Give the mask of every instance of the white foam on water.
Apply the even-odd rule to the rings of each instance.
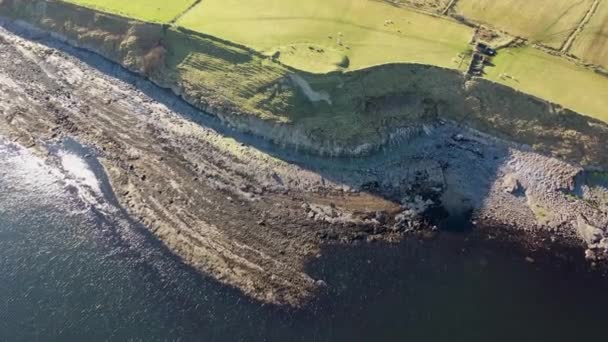
[[[86,186],[96,194],[94,195],[103,196],[100,185],[100,183],[96,176],[84,159],[77,155],[69,152],[62,151],[58,153],[61,160],[61,164],[65,172],[79,185]]]
[[[111,215],[117,210],[105,200],[100,181],[84,159],[78,155],[64,150],[58,152],[56,156],[59,164],[49,163],[23,146],[10,142],[0,136],[0,190],[10,192],[14,207],[8,203],[0,203],[5,211],[10,207],[17,208],[20,202],[36,201],[40,204],[66,208],[68,205],[74,214],[83,212],[83,208],[79,206],[71,206],[68,200],[70,196],[67,189],[76,190],[75,194],[80,201],[96,208],[101,212]]]

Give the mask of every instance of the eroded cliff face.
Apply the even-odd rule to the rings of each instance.
[[[182,29],[132,20],[56,1],[34,0],[3,0],[0,4],[2,15],[31,24],[75,45],[95,52],[149,78],[162,87],[169,88],[192,104],[218,117],[235,128],[262,136],[276,143],[330,155],[363,155],[388,144],[403,141],[420,132],[423,125],[443,118],[457,121],[490,134],[532,147],[535,151],[585,165],[604,167],[608,166],[608,156],[605,152],[608,139],[608,125],[534,97],[483,79],[468,80],[459,72],[430,66],[401,64],[386,65],[358,71],[317,75],[291,69],[245,47]],[[326,101],[317,101],[309,96],[310,91],[326,94]],[[295,73],[307,84],[305,88],[288,76]]]
[[[164,29],[159,25],[149,24],[99,13],[90,9],[56,1],[37,1],[5,0],[0,2],[0,8],[3,16],[9,16],[17,20],[22,20],[40,28],[72,44],[95,52],[134,71],[143,72],[143,56],[160,43]]]
[[[1,13],[28,20],[0,26],[0,135],[48,156],[45,145],[69,136],[97,150],[120,205],[187,264],[264,302],[298,306],[326,284],[309,276],[306,266],[324,244],[382,240],[396,241],[408,234],[434,235],[426,210],[442,210],[459,218],[470,214],[479,227],[498,227],[498,233],[511,234],[536,247],[563,244],[586,248],[590,260],[608,259],[608,201],[605,173],[589,174],[589,181],[576,181],[586,174],[581,167],[562,159],[603,164],[606,125],[492,83],[477,80],[469,82],[458,72],[423,65],[388,65],[346,74],[313,75],[295,72],[246,49],[207,37],[189,35],[171,27],[155,31],[157,27],[97,13],[77,23],[69,19],[83,9],[54,2],[28,0],[9,2],[0,2]],[[361,158],[329,158],[293,153],[248,134],[239,134],[141,78],[98,55],[125,65],[238,128],[278,142],[329,154],[364,154],[391,143],[389,148]],[[526,142],[542,154],[463,126],[471,126],[512,141]],[[107,28],[92,35],[88,27]],[[97,53],[76,49],[72,45],[83,46]],[[22,29],[32,24],[45,30]],[[49,31],[69,45],[48,36]],[[25,39],[14,32],[37,39]],[[562,160],[546,156],[559,154]]]

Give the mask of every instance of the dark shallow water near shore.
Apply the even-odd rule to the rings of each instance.
[[[183,265],[116,207],[104,176],[94,158],[84,158],[88,151],[77,144],[69,142],[53,150],[53,162],[45,163],[21,148],[7,143],[0,143],[0,341],[406,341],[525,341],[567,341],[587,339],[603,340],[606,336],[606,309],[608,305],[608,282],[581,264],[526,262],[524,254],[499,243],[477,241],[462,234],[442,234],[440,238],[430,241],[411,239],[396,245],[367,244],[326,248],[322,257],[311,262],[309,268],[312,275],[327,282],[328,288],[304,309],[292,310],[261,305]]]

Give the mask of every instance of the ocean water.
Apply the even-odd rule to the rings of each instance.
[[[428,341],[542,341],[605,340],[607,336],[608,280],[581,263],[539,257],[536,263],[525,262],[526,254],[499,243],[478,241],[463,234],[443,233],[439,239],[427,241],[412,239],[393,245],[366,244],[326,248],[322,257],[310,262],[309,269],[314,278],[324,279],[329,287],[305,307],[297,310],[264,305],[250,300],[238,292],[190,269],[173,256],[142,227],[133,222],[116,203],[102,169],[93,152],[73,141],[51,147],[51,156],[45,161],[20,146],[0,140],[0,341]]]

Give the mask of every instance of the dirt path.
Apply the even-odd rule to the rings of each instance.
[[[395,241],[408,234],[428,235],[434,222],[421,214],[427,209],[457,217],[473,210],[477,225],[489,223],[509,226],[516,235],[531,243],[546,243],[534,238],[534,231],[549,232],[556,243],[580,244],[574,224],[578,214],[584,214],[589,225],[608,227],[607,215],[583,200],[567,197],[563,189],[572,189],[579,168],[484,135],[453,123],[439,121],[423,130],[423,134],[405,144],[391,147],[365,159],[335,159],[312,156],[278,148],[261,139],[236,133],[156,86],[93,54],[78,50],[41,35],[35,43],[0,27],[0,134],[45,155],[44,143],[69,136],[96,148],[120,203],[185,263],[261,301],[278,304],[299,305],[324,285],[322,280],[312,279],[306,272],[307,262],[319,254],[322,244]],[[504,191],[505,178],[523,189]]]
[[[561,53],[566,54],[569,52],[572,46],[582,31],[589,22],[593,16],[596,12],[601,0],[594,0],[590,8],[576,28],[568,37],[565,41],[563,45],[560,50]]]

